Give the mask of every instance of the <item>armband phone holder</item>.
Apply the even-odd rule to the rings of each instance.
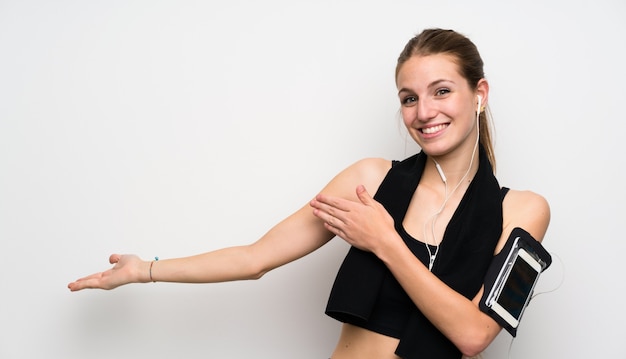
[[[491,317],[515,338],[517,329],[524,311],[532,296],[536,284],[541,273],[550,266],[552,259],[550,255],[541,244],[537,241],[526,231],[518,227],[513,229],[503,249],[494,257],[486,275],[484,292],[479,304],[479,309]]]

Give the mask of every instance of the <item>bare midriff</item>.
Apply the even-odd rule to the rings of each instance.
[[[393,353],[399,343],[398,339],[373,332],[369,330],[349,324],[343,324],[339,340],[331,359],[401,359]]]

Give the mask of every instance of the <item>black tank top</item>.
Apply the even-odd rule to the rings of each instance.
[[[405,359],[431,358],[461,358],[461,352],[423,316],[390,271],[374,254],[351,247],[338,273],[328,301],[326,313],[337,320],[359,326],[382,334],[401,339],[396,354]],[[478,171],[446,228],[432,272],[453,289],[470,299],[478,293],[502,231],[502,199],[508,189],[500,189],[482,147]],[[421,177],[427,156],[422,152],[394,165],[381,184],[374,198],[384,206],[394,219],[396,229],[409,249],[424,265],[428,265],[430,256],[424,244],[409,235],[402,225],[407,208]]]

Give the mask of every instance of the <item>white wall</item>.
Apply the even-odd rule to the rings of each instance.
[[[361,157],[402,158],[416,151],[401,132],[393,78],[395,59],[406,41],[421,29],[433,26],[454,28],[472,38],[482,52],[491,86],[490,104],[495,116],[499,179],[503,185],[540,192],[550,201],[554,216],[544,245],[560,259],[542,278],[539,292],[561,287],[532,301],[513,346],[511,358],[623,358],[624,308],[620,295],[626,288],[621,261],[625,249],[623,231],[625,165],[623,157],[626,9],[624,1],[527,1],[515,6],[496,1],[446,2],[280,1],[0,1],[0,284],[0,358],[328,358],[340,326],[322,313],[334,275],[347,247],[339,239],[306,258],[268,274],[262,281],[207,285],[153,284],[129,286],[113,291],[68,292],[66,284],[77,277],[108,268],[107,256],[118,251],[168,258],[254,241],[276,222],[304,204],[338,171]],[[486,358],[505,358],[511,338],[503,333],[489,349]]]

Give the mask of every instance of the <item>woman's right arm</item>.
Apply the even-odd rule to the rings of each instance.
[[[134,255],[111,255],[109,260],[113,267],[103,272],[95,273],[70,283],[68,287],[72,292],[88,288],[111,289],[130,283],[143,283],[151,281],[190,283],[209,283],[260,278],[269,271],[311,253],[332,239],[334,235],[325,228],[322,221],[314,215],[308,204],[276,225],[257,241],[249,245],[229,247],[193,256],[155,261],[145,261]],[[358,200],[355,191],[357,185],[362,184],[372,191],[376,190],[390,166],[390,162],[382,159],[367,159],[357,162],[340,173],[323,189],[322,193],[345,198],[354,201]]]

